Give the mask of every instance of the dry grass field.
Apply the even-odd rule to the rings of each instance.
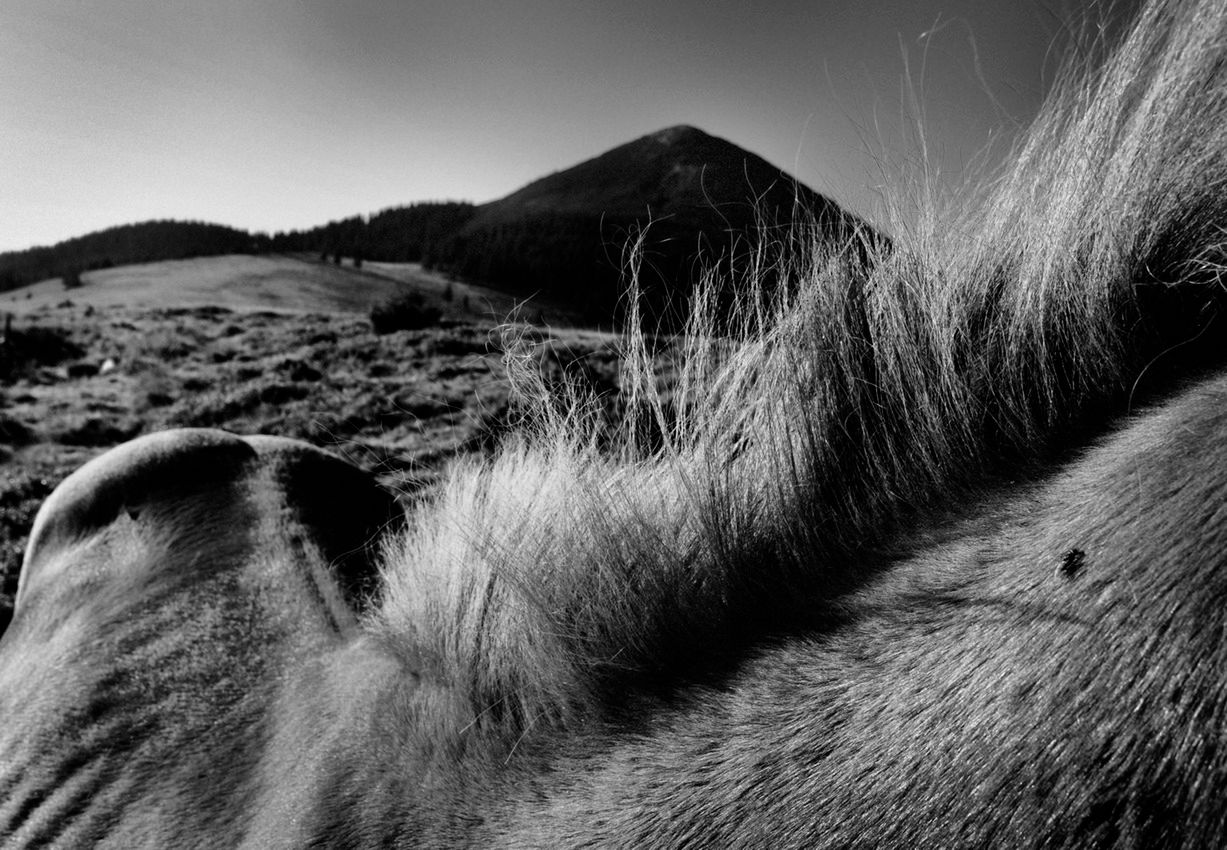
[[[170,427],[217,427],[241,433],[263,432],[301,438],[331,450],[370,470],[407,500],[425,492],[451,457],[492,446],[510,411],[496,314],[508,315],[515,302],[455,283],[446,297],[446,282],[411,267],[386,267],[368,272],[287,258],[223,257],[145,265],[88,273],[83,287],[66,292],[59,281],[47,281],[0,297],[0,311],[14,314],[0,365],[0,630],[8,621],[26,535],[39,504],[64,476],[93,456],[136,435]],[[530,331],[548,368],[578,369],[601,390],[617,388],[616,339],[599,331],[570,329]],[[365,311],[381,300],[409,289],[444,311],[438,327],[376,335]]]
[[[574,324],[577,317],[563,306],[541,298],[519,299],[494,289],[452,280],[413,263],[368,263],[356,269],[348,258],[342,266],[299,255],[233,255],[157,262],[88,272],[82,275],[84,285],[67,293],[59,277],[0,294],[0,311],[23,315],[58,305],[68,298],[78,305],[99,307],[188,307],[219,306],[237,310],[362,312],[409,288],[440,309],[447,318],[501,321],[516,312],[530,319],[543,318],[556,324]]]

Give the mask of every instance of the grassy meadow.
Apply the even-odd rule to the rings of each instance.
[[[46,281],[3,294],[0,313],[10,315],[11,328],[0,354],[0,629],[8,622],[25,540],[38,506],[60,480],[91,457],[134,436],[170,427],[217,427],[240,433],[269,433],[303,439],[337,453],[369,471],[406,501],[425,494],[452,457],[491,448],[510,417],[509,387],[503,376],[500,323],[517,305],[510,297],[434,276],[408,265],[357,269],[290,258],[234,256],[147,264],[87,273],[81,287],[66,291],[59,280]],[[544,367],[578,373],[600,390],[617,391],[617,340],[595,329],[527,329]],[[415,293],[441,316],[431,327],[376,335],[367,314],[371,307],[405,291]],[[528,305],[530,317],[550,316],[550,305]]]

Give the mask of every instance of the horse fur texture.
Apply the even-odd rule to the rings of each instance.
[[[1221,4],[1151,4],[1098,78],[1074,76],[1059,87],[1015,161],[984,200],[940,242],[928,233],[865,266],[816,246],[806,267],[786,269],[793,285],[762,312],[746,316],[745,341],[726,363],[710,363],[708,350],[695,346],[684,359],[680,412],[665,413],[645,369],[630,392],[667,433],[666,448],[641,457],[628,425],[623,455],[611,460],[569,409],[543,416],[538,428],[491,465],[457,470],[441,501],[411,523],[414,530],[390,556],[380,627],[414,645],[438,645],[437,658],[480,705],[498,705],[524,723],[599,713],[628,688],[670,688],[689,671],[738,658],[768,630],[806,626],[812,602],[863,578],[863,552],[904,544],[909,535],[977,502],[996,478],[1030,475],[1088,442],[1130,411],[1220,364],[1227,232],[1227,85],[1224,81],[1225,17]],[[703,339],[712,316],[699,307],[691,339]],[[528,372],[526,395],[544,396]]]
[[[890,241],[790,249],[749,275],[731,320],[714,281],[698,296],[673,387],[660,390],[643,335],[631,340],[623,390],[629,409],[617,434],[601,431],[579,391],[553,392],[530,370],[510,365],[532,417],[496,458],[455,466],[437,497],[402,520],[371,482],[329,455],[291,441],[188,430],[144,437],[92,462],[61,485],[40,512],[25,562],[14,620],[0,645],[0,833],[11,846],[303,846],[1206,847],[1227,845],[1227,351],[1223,329],[1227,251],[1227,9],[1221,0],[1153,0],[1097,67],[1070,67],[1009,165],[958,213],[931,211]]]

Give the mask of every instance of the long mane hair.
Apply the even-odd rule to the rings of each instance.
[[[888,553],[913,549],[932,526],[971,510],[985,491],[1042,474],[1047,465],[1091,444],[1115,422],[1224,361],[1221,309],[1227,296],[1227,17],[1221,0],[1156,0],[1097,68],[1070,66],[1006,168],[960,212],[895,235],[888,245],[856,232],[834,247],[804,228],[791,235],[807,249],[750,274],[731,324],[715,307],[715,281],[699,292],[669,387],[661,389],[647,335],[630,335],[621,391],[628,411],[611,444],[579,390],[560,397],[527,367],[511,369],[519,392],[536,410],[531,422],[492,459],[461,463],[385,553],[383,593],[367,619],[372,632],[461,696],[460,719],[502,752],[530,735],[610,721],[692,684],[715,686],[754,649],[814,628],[814,602],[855,588]]]

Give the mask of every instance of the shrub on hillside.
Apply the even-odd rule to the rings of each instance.
[[[376,334],[384,334],[402,330],[417,330],[438,325],[442,314],[438,308],[426,304],[424,298],[418,293],[408,293],[393,297],[389,300],[375,306],[370,313],[370,320]]]
[[[11,329],[5,336],[0,348],[0,381],[13,380],[30,370],[40,367],[57,365],[67,360],[75,360],[84,356],[84,350],[69,338],[67,332],[59,328],[33,326],[23,329]]]

